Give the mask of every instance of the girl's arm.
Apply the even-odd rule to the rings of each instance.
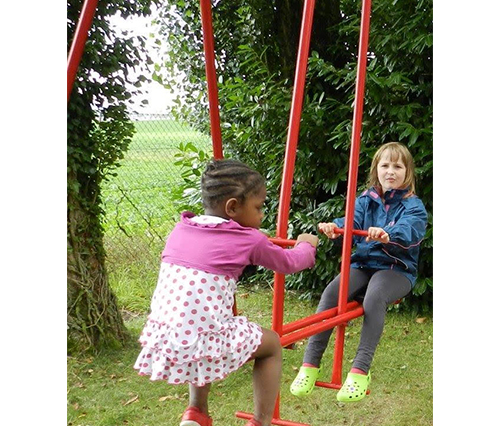
[[[418,202],[414,203],[394,225],[385,227],[385,230],[389,236],[389,242],[386,247],[398,247],[403,249],[407,249],[419,245],[425,235],[427,220],[427,213],[422,203],[419,199]]]
[[[250,258],[251,264],[262,266],[280,273],[287,274],[294,273],[314,266],[315,262],[316,246],[318,241],[317,237],[311,234],[302,234],[297,239],[297,243],[293,249],[284,249],[270,242],[263,233],[262,236],[252,251]]]
[[[355,202],[355,209],[354,214],[353,229],[364,229],[364,218],[367,205],[367,197],[357,198]],[[324,223],[320,223],[318,227],[321,233],[322,232],[330,238],[332,239],[336,239],[342,234],[337,234],[333,233],[333,227],[344,228],[345,222],[345,217],[334,219],[331,224]],[[338,245],[341,245],[342,238],[340,238],[333,244]],[[353,244],[357,238],[359,239],[361,237],[353,236]]]

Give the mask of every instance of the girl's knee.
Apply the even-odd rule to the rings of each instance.
[[[379,312],[386,314],[385,313],[389,304],[382,295],[373,295],[370,297],[365,297],[363,301],[363,308],[365,312],[365,316],[368,312],[368,315]]]
[[[260,347],[259,348],[256,353],[257,356],[273,356],[277,355],[281,356],[282,348],[279,335],[275,331],[267,329],[263,329],[263,335]]]
[[[270,342],[274,349],[277,353],[281,353],[282,352],[282,348],[279,334],[273,330],[269,330],[270,334]]]
[[[383,299],[377,295],[371,295],[368,298],[366,294],[364,298],[362,304],[364,309],[369,309],[372,307],[380,306],[383,303]]]

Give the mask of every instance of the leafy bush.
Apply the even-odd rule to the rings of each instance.
[[[429,213],[429,228],[421,252],[418,283],[406,304],[416,309],[430,309],[432,305],[432,4],[430,0],[383,0],[374,4],[372,11],[361,150],[359,162],[358,189],[364,188],[373,153],[383,143],[396,140],[405,143],[413,154],[417,168],[417,193],[422,199]],[[219,2],[214,8],[214,26],[218,65],[222,131],[225,155],[237,158],[256,168],[266,177],[268,184],[267,214],[263,226],[274,235],[292,91],[292,79],[283,63],[272,59],[273,55],[284,55],[284,43],[279,37],[276,21],[286,25],[285,18],[268,9],[260,1],[244,1],[240,7],[232,7],[226,2]],[[359,1],[342,0],[337,2],[339,19],[329,23],[323,15],[316,16],[308,68],[306,92],[303,107],[289,221],[289,237],[293,238],[302,232],[316,232],[317,222],[330,220],[344,214],[350,148],[360,20]],[[339,270],[339,252],[325,240],[318,251],[318,261],[314,269],[290,276],[286,286],[299,290],[305,297],[317,296]],[[180,110],[197,128],[207,130],[208,122],[204,104],[196,97],[185,99]],[[198,55],[193,61],[184,64],[190,71],[187,92],[200,93],[204,83],[202,64]],[[187,5],[179,6],[176,10],[188,24],[189,28],[199,28],[199,13],[193,5]],[[185,34],[182,43],[173,46],[172,54],[182,51],[188,58],[200,41]],[[327,41],[315,39],[315,32],[326,25],[330,37]],[[300,2],[292,2],[297,8],[295,15],[300,15]]]

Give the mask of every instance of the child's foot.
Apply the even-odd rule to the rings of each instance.
[[[302,366],[299,371],[299,372],[290,387],[290,391],[293,395],[301,397],[309,395],[312,391],[319,374],[320,369],[315,367],[308,367]]]
[[[362,399],[366,396],[366,392],[369,384],[371,380],[371,375],[369,371],[367,375],[349,372],[344,383],[339,391],[337,395],[337,400],[343,402],[349,402],[358,401]]]
[[[199,408],[195,407],[188,407],[184,412],[181,421],[180,426],[212,426],[212,419],[207,415],[202,412]]]

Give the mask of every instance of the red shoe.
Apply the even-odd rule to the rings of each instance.
[[[184,412],[181,421],[180,426],[212,426],[212,418],[202,412],[199,408],[195,407],[188,407]]]
[[[262,424],[253,418],[251,419],[250,419],[248,423],[244,426],[262,426]]]

